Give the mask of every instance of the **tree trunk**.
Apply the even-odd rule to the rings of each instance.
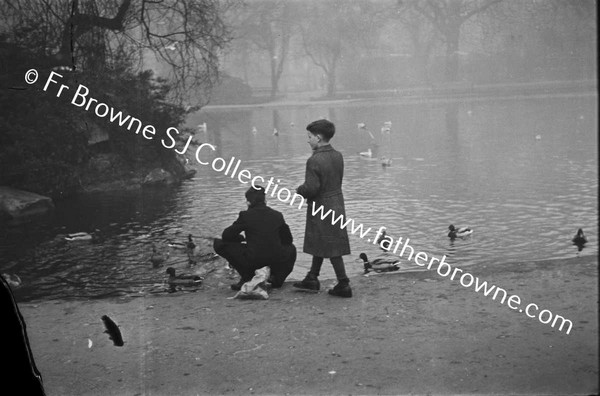
[[[277,71],[277,59],[271,54],[270,64],[271,70],[271,84],[270,99],[274,101],[276,97],[278,92],[278,83],[279,77]]]
[[[446,59],[445,76],[447,82],[453,82],[458,80],[459,62],[459,41],[460,25],[456,26],[450,26],[446,34]]]
[[[335,65],[328,71],[327,76],[327,97],[332,97],[335,95],[336,91],[336,69]]]

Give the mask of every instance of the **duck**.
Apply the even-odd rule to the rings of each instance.
[[[388,134],[391,132],[391,128],[392,124],[391,121],[386,121],[381,129],[381,133],[384,134]]]
[[[399,264],[400,260],[396,258],[389,256],[378,257],[371,261],[369,261],[367,255],[364,253],[360,253],[359,257],[363,262],[364,270],[364,274],[371,272],[389,272],[396,271],[400,269]]]
[[[186,249],[189,251],[193,251],[196,247],[195,243],[193,242],[193,238],[192,234],[189,234],[188,237],[188,241],[186,244]]]
[[[580,228],[579,228],[576,235],[574,236],[572,240],[573,244],[579,246],[583,246],[586,242],[587,244],[587,239],[584,234],[583,230]]]
[[[381,246],[381,244],[388,235],[387,234],[385,230],[382,231],[382,232],[375,242],[380,248],[381,250],[386,251],[388,250]]]
[[[375,140],[375,138],[373,134],[369,131],[366,125],[366,124],[361,122],[357,124],[357,128],[360,130],[363,130],[367,132],[372,140]]]
[[[206,122],[203,123],[198,125],[197,127],[200,132],[206,133],[207,131],[207,126]]]
[[[372,151],[370,147],[366,152],[360,152],[359,155],[363,157],[366,157],[371,158],[372,156]]]
[[[19,276],[15,274],[13,274],[3,273],[2,276],[6,281],[12,288],[17,288],[21,286],[22,282]]]
[[[188,241],[186,242],[175,242],[171,240],[169,240],[168,246],[175,249],[182,249],[193,250],[196,246],[192,238],[192,234],[188,234]]]
[[[188,238],[189,238],[189,240],[186,247],[186,252],[188,257],[188,261],[191,267],[192,266],[196,264],[197,264],[197,259],[199,258],[200,248],[196,246],[192,239],[192,235],[190,234]]]
[[[65,240],[70,241],[77,241],[92,240],[93,238],[94,237],[90,234],[85,232],[76,232],[78,233],[74,233],[68,234],[65,238]]]
[[[541,140],[542,138],[543,137],[539,134],[535,135],[535,137],[536,140]]]
[[[156,268],[161,265],[167,260],[168,256],[168,253],[167,255],[161,254],[163,253],[158,252],[155,245],[153,245],[152,248],[153,253],[152,254],[150,258],[150,262],[151,262],[154,268]]]
[[[169,276],[167,280],[169,287],[169,292],[175,292],[177,287],[193,286],[200,286],[202,282],[203,278],[199,275],[187,274],[182,274],[176,275],[176,270],[172,267],[167,267],[166,272]]]
[[[463,227],[457,228],[453,225],[452,224],[447,228],[450,230],[448,234],[448,237],[452,239],[458,238],[462,238],[472,234],[473,232],[472,228],[467,227]]]
[[[257,134],[257,132],[258,132],[256,127],[254,126],[251,131],[253,134]]]
[[[392,160],[391,158],[383,157],[381,159],[381,163],[382,167],[387,167],[391,166],[392,162]]]
[[[279,136],[279,133],[277,129],[275,128],[274,127],[273,136]]]

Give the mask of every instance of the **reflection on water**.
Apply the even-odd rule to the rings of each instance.
[[[203,151],[203,159],[236,157],[242,160],[241,168],[267,179],[273,176],[280,186],[292,190],[303,181],[305,161],[310,154],[304,127],[310,121],[324,116],[336,123],[337,133],[332,143],[345,157],[344,192],[348,216],[372,229],[371,238],[382,225],[396,241],[400,236],[416,249],[438,257],[446,254],[448,262],[462,267],[480,263],[500,265],[508,261],[566,258],[597,253],[597,137],[596,98],[558,98],[437,104],[349,104],[332,107],[302,106],[274,109],[206,110],[190,118],[189,125],[207,122],[207,133],[198,133],[196,140],[215,144],[216,152]],[[164,269],[153,269],[148,261],[153,242],[165,249],[167,239],[183,240],[188,233],[196,235],[218,235],[245,208],[243,194],[247,186],[206,166],[197,165],[197,176],[171,191],[145,190],[141,192],[82,196],[58,203],[55,214],[41,223],[4,227],[0,257],[0,271],[19,274],[25,285],[16,291],[19,299],[75,296],[98,297],[138,293],[162,281]],[[301,251],[306,213],[273,199],[268,203],[284,214]],[[351,237],[352,255],[346,259],[349,274],[362,273],[362,265],[354,261],[362,250],[373,257],[379,250],[370,242],[355,235]],[[392,157],[392,166],[383,168],[379,159],[358,156],[373,143],[367,131],[356,127],[365,122],[383,156]],[[450,225],[469,226],[475,230],[471,238],[449,241],[446,228]],[[91,242],[67,243],[63,237],[67,232],[94,231],[98,238]],[[581,253],[570,241],[578,228],[584,228],[589,241]],[[310,257],[300,253],[294,278],[302,277],[310,263]],[[392,123],[390,135],[380,132],[386,120]],[[181,257],[174,251],[169,262],[177,264]],[[325,277],[333,277],[331,267],[325,264]]]

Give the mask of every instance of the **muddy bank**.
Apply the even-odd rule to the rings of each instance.
[[[594,394],[598,392],[598,257],[592,256],[565,260],[507,264],[495,267],[471,267],[471,273],[520,296],[524,304],[533,303],[571,320],[574,326],[568,335],[482,295],[429,271],[385,276],[359,277],[352,279],[355,298],[343,299],[328,296],[325,291],[315,294],[298,293],[288,284],[272,293],[268,301],[232,300],[226,277],[208,276],[203,286],[195,293],[165,293],[123,300],[55,301],[21,304],[36,362],[42,374],[48,395],[126,395],[265,394],[492,394]],[[101,315],[110,315],[120,326],[125,342],[123,347],[115,347],[104,332]],[[331,286],[326,280],[321,288]]]

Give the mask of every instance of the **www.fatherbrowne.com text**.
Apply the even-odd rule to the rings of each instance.
[[[465,288],[473,287],[476,292],[508,306],[512,310],[522,313],[552,327],[570,334],[573,322],[546,309],[540,310],[538,305],[531,303],[524,305],[518,295],[514,294],[509,296],[506,290],[495,285],[491,285],[468,272],[447,263],[445,254],[440,259],[423,252],[417,252],[409,245],[410,239],[399,237],[396,241],[388,235],[382,234],[386,227],[379,227],[374,237],[367,240],[407,260],[413,260],[417,266],[437,271],[439,275],[458,282]],[[316,205],[314,201],[310,201],[284,187],[279,186],[281,180],[272,178],[266,179],[258,175],[253,176],[248,169],[240,169],[241,161],[233,156],[228,160],[217,156],[210,161],[205,156],[217,148],[208,142],[198,145],[194,156],[198,164],[211,167],[215,172],[221,172],[233,179],[236,178],[241,184],[255,186],[267,183],[265,190],[269,197],[276,197],[279,201],[301,209],[310,203],[312,216],[319,216],[322,221],[331,221],[332,226],[338,224],[341,229],[345,228],[362,239],[371,233],[371,227],[365,229],[362,223],[356,224],[353,219],[338,215],[332,210]],[[117,110],[105,103],[100,102],[91,96],[89,89],[80,83],[72,95],[71,104],[84,110],[93,112],[98,118],[105,118],[109,121],[137,134],[141,134],[145,139],[152,140],[156,134],[156,128],[150,124],[144,125],[141,120]],[[177,146],[176,136],[180,133],[175,127],[169,127],[164,133],[161,143],[166,149],[173,149],[178,155],[186,154],[194,137],[190,135],[181,148]],[[56,87],[56,98],[74,91],[67,85],[59,83],[59,79],[64,77],[52,70],[42,90],[47,92],[50,87]],[[29,84],[33,84],[37,81],[38,73],[34,68],[25,73],[25,81]]]

